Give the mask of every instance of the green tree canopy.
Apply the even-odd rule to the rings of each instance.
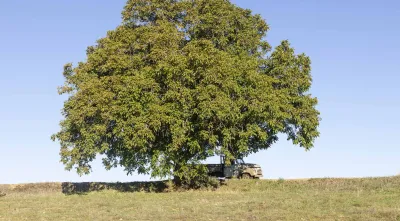
[[[76,169],[79,174],[88,174],[91,170],[90,163],[98,156],[103,156],[104,166],[108,169],[121,165],[128,173],[150,174],[154,177],[181,176],[191,178],[205,171],[199,162],[216,154],[225,154],[228,160],[249,155],[271,147],[278,139],[278,134],[285,133],[294,144],[309,149],[318,135],[319,113],[316,109],[317,100],[308,93],[312,82],[310,60],[305,54],[296,55],[288,41],[284,41],[272,51],[265,37],[269,27],[260,15],[253,15],[250,10],[243,9],[225,0],[129,0],[122,13],[123,23],[87,49],[87,59],[74,67],[70,63],[64,66],[65,85],[59,88],[59,94],[70,94],[64,105],[61,130],[51,138],[60,142],[61,147],[60,156],[67,169]]]

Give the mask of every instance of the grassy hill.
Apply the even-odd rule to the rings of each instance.
[[[161,221],[166,220],[400,220],[400,177],[385,177],[383,178],[340,179],[276,180],[231,180],[217,190],[205,190],[181,192],[168,192],[164,183],[127,183],[123,184],[95,183],[53,183],[14,185],[0,185],[0,192],[5,193],[0,199],[0,221],[17,220],[153,220]]]

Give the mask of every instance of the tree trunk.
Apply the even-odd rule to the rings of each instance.
[[[178,171],[179,171],[181,167],[180,165],[175,164],[174,168],[173,172],[174,170],[174,177],[173,181],[175,186],[180,186],[182,185],[182,181],[181,177],[175,175],[177,170]]]

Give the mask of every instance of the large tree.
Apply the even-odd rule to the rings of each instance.
[[[102,156],[104,165],[108,169],[121,165],[129,173],[136,172],[162,178],[171,175],[190,179],[204,173],[206,169],[197,163],[216,154],[225,154],[229,160],[270,148],[277,140],[280,133],[286,134],[293,143],[307,149],[311,148],[315,139],[318,135],[319,113],[316,109],[317,100],[308,93],[312,82],[310,60],[305,54],[296,55],[287,40],[272,50],[265,38],[268,26],[261,16],[239,7],[226,0],[129,0],[122,13],[123,23],[87,49],[87,59],[74,67],[70,63],[64,66],[65,85],[59,88],[59,94],[70,94],[64,105],[61,130],[52,137],[61,144],[61,158],[67,169],[76,169],[79,174],[88,174],[91,170],[90,163],[98,156]]]

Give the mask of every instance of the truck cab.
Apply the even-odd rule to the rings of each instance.
[[[262,177],[263,177],[262,170],[260,166],[256,164],[249,163],[245,163],[243,159],[238,159],[232,160],[230,161],[230,165],[226,165],[225,162],[225,156],[221,154],[220,160],[220,164],[207,164],[208,172],[209,170],[208,174],[211,176],[227,178],[251,179],[258,179]]]

